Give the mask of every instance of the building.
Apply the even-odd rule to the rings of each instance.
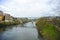
[[[0,15],[0,21],[4,21],[5,20],[5,16]]]
[[[5,20],[12,20],[14,18],[9,14],[5,13],[4,16],[5,16]]]
[[[4,21],[5,20],[5,16],[3,15],[3,11],[0,11],[0,21]]]
[[[3,13],[3,11],[0,11],[0,21],[9,20],[13,20],[13,18],[10,14],[6,13]]]
[[[4,16],[5,16],[5,20],[9,20],[10,18],[10,14],[5,13]]]

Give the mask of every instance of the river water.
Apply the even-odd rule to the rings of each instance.
[[[2,29],[4,28],[0,29],[0,40],[42,40],[38,38],[38,34],[35,24],[35,22],[31,23],[33,22],[27,22],[29,23],[18,25],[9,27]]]

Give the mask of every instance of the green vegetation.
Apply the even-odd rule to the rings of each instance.
[[[5,21],[1,22],[0,23],[0,27],[6,26],[10,26],[20,24],[20,22],[16,20],[16,21],[9,22],[11,21],[7,22]]]
[[[49,20],[51,19],[44,18],[40,18],[37,22],[36,24],[37,26],[38,31],[40,32],[44,39],[45,40],[60,40],[60,31],[59,31],[57,27],[56,29],[56,25],[55,25],[57,21],[54,19],[56,21],[53,21],[53,19]],[[55,23],[55,24],[54,25],[54,23]]]
[[[23,20],[25,19],[19,20],[15,19],[10,21],[9,20],[5,21],[1,21],[0,23],[0,27],[12,26],[14,25],[23,24],[29,22],[29,20],[27,19]]]

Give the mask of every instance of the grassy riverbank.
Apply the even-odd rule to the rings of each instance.
[[[24,21],[15,20],[11,21],[4,21],[0,22],[0,29],[2,27],[11,26],[21,24],[27,23],[27,21]]]
[[[3,21],[1,22],[0,23],[0,27],[7,26],[16,25],[21,23],[19,21],[15,21],[9,22],[11,21],[5,22],[7,21]]]
[[[55,21],[52,20],[54,19],[49,20],[51,19],[44,18],[40,18],[36,23],[38,31],[39,31],[42,36],[43,36],[44,40],[60,40],[60,30],[59,32],[58,28],[56,28],[55,22],[57,22],[56,18],[55,20],[54,18]],[[57,26],[58,26],[58,25],[57,24]]]

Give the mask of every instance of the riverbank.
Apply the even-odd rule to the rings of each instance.
[[[37,20],[36,24],[38,32],[42,37],[44,40],[60,40],[60,32],[56,26],[60,26],[58,25],[57,24],[58,24],[59,24],[58,20],[59,22],[60,20],[54,19],[56,18],[51,19],[50,17],[50,19],[44,18],[39,18],[41,19]],[[57,23],[56,22],[58,23],[56,24]]]
[[[16,20],[12,21],[4,21],[0,22],[0,29],[1,27],[12,26],[20,24],[24,24],[28,22],[27,21],[23,21]]]
[[[7,21],[9,22],[5,21],[1,21],[3,22],[0,22],[0,27],[8,26],[20,24],[20,22],[16,21],[11,21],[13,22]]]

